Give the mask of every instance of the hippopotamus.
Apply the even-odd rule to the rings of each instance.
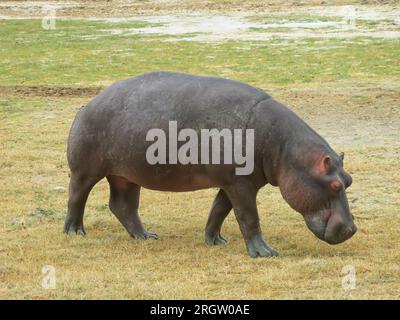
[[[284,200],[303,217],[307,226],[316,237],[330,244],[338,244],[350,238],[356,231],[354,218],[350,211],[345,191],[352,183],[352,178],[343,168],[344,154],[336,153],[323,138],[292,111],[262,90],[241,82],[217,77],[198,76],[174,72],[160,71],[137,76],[126,80],[119,81],[107,88],[79,110],[72,125],[68,140],[67,153],[70,175],[68,208],[64,228],[64,233],[85,235],[83,223],[84,209],[89,194],[94,185],[105,177],[108,181],[110,189],[109,208],[134,239],[158,239],[158,235],[145,229],[138,214],[141,187],[161,191],[186,192],[208,188],[217,188],[218,192],[211,207],[205,229],[205,242],[209,245],[225,244],[226,240],[221,234],[221,227],[229,212],[233,210],[245,242],[248,254],[252,257],[273,257],[279,253],[264,240],[260,226],[256,197],[259,190],[268,184],[279,188]],[[171,122],[177,129],[189,128],[194,135],[204,129],[216,129],[215,133],[220,133],[224,130],[251,130],[252,148],[253,163],[248,171],[238,174],[237,168],[243,168],[243,163],[229,157],[227,162],[203,161],[176,161],[174,150],[188,140],[180,139],[168,141],[176,147],[158,161],[148,160],[148,150],[157,140],[149,132],[154,129],[165,132],[171,129]],[[198,144],[198,150],[190,149],[198,159],[202,145]],[[234,143],[243,147],[245,142],[243,137]],[[220,142],[229,147],[229,139]],[[160,147],[158,153],[167,151]]]

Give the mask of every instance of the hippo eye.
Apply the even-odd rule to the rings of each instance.
[[[338,192],[342,190],[344,186],[343,185],[341,181],[334,179],[336,180],[331,181],[330,183],[330,187],[333,191]]]

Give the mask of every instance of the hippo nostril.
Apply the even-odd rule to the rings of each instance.
[[[357,229],[358,228],[354,225],[355,226],[348,227],[346,231],[347,235],[348,236],[350,237],[356,233]]]

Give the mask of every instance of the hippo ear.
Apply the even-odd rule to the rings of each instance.
[[[325,174],[328,173],[331,167],[331,160],[330,156],[327,155],[323,157],[318,164],[318,170],[321,174]]]
[[[331,160],[330,156],[325,156],[323,159],[323,167],[326,172],[328,172],[330,170],[331,164]]]
[[[344,158],[344,152],[340,152],[339,155],[343,162]]]

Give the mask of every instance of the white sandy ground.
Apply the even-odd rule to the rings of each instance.
[[[283,20],[271,23],[265,23],[258,21],[252,21],[248,15],[209,15],[161,16],[142,16],[138,18],[104,18],[100,20],[112,22],[122,22],[130,20],[139,20],[154,23],[160,23],[163,25],[157,26],[131,29],[127,28],[113,28],[102,31],[120,35],[145,34],[159,34],[168,35],[172,37],[178,36],[182,39],[198,41],[220,41],[229,39],[242,40],[267,40],[275,38],[289,39],[308,38],[352,38],[361,36],[387,38],[400,38],[400,21],[394,20],[384,23],[379,28],[369,29],[347,22],[345,19],[337,21],[297,22]],[[285,29],[277,31],[276,27]]]
[[[100,30],[98,36],[112,34],[129,36],[135,34],[160,35],[166,35],[168,40],[184,39],[188,40],[212,42],[217,41],[223,41],[228,39],[258,41],[267,40],[274,38],[287,39],[312,38],[352,38],[361,36],[400,39],[400,7],[384,6],[322,6],[308,7],[285,8],[281,17],[275,12],[264,20],[260,19],[254,20],[255,13],[240,13],[225,15],[205,14],[165,15],[122,17],[67,17],[57,16],[58,19],[76,19],[95,20],[116,23],[135,21],[143,21],[161,24],[157,26],[149,26],[141,28],[114,28],[110,23],[110,28]],[[40,19],[45,15],[46,9],[51,8],[57,10],[70,7],[81,7],[82,4],[71,2],[42,2],[0,2],[0,9],[17,10],[27,15],[14,15],[10,16],[0,15],[0,19],[20,19],[33,18]],[[292,14],[298,16],[313,16],[328,17],[327,21],[300,21],[286,20],[285,16]],[[365,24],[353,23],[359,20],[380,22],[372,28],[368,28]]]

